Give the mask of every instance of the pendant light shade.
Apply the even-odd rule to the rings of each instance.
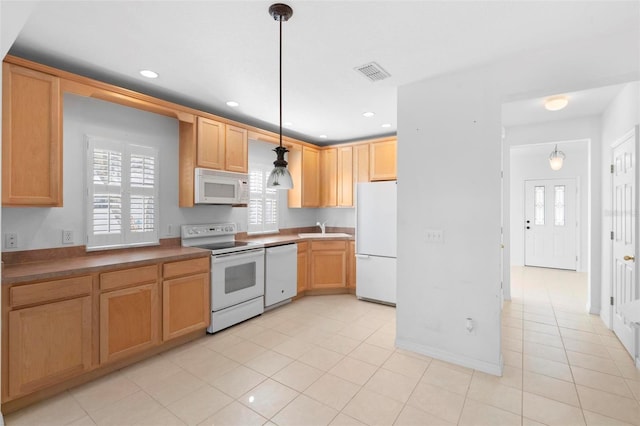
[[[558,151],[557,146],[556,144],[554,151],[553,150],[549,157],[550,166],[552,170],[557,171],[561,169],[563,165],[563,162],[565,158],[565,154],[561,151]]]
[[[267,181],[267,187],[277,189],[293,189],[293,180],[287,168],[287,163],[284,156],[288,149],[282,145],[282,129],[283,125],[282,112],[282,23],[287,21],[292,16],[293,10],[286,4],[277,3],[269,6],[269,13],[275,20],[279,22],[280,35],[279,54],[279,100],[280,106],[279,129],[279,146],[274,149],[276,153],[277,158],[274,164],[274,168],[271,172]]]

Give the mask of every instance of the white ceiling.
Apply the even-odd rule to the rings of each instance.
[[[295,10],[292,19],[284,24],[283,61],[284,120],[294,123],[285,133],[316,143],[332,143],[396,133],[397,86],[563,42],[568,42],[625,32],[640,32],[638,21],[640,6],[638,1],[315,1],[295,0],[287,2]],[[278,24],[266,13],[272,1],[61,1],[43,1],[38,4],[11,49],[11,53],[232,118],[275,130],[278,122]],[[604,89],[597,95],[571,94],[573,112],[602,110],[611,98],[613,89]],[[529,114],[536,114],[538,100],[515,102],[505,108],[505,119],[513,124],[523,124]],[[391,74],[391,78],[373,84],[352,69],[374,60]],[[161,74],[157,80],[145,80],[137,71],[149,68]],[[230,99],[241,105],[233,110],[224,104]],[[364,111],[376,112],[372,119],[361,116]],[[381,128],[382,123],[391,123],[391,128]]]

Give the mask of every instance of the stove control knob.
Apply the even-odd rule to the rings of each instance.
[[[191,235],[195,232],[191,229],[189,229],[188,232],[189,235]]]

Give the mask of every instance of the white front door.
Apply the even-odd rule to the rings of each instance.
[[[576,210],[577,202],[576,179],[546,179],[542,180],[525,180],[525,216],[524,220],[525,236],[525,266],[532,266],[576,270],[577,260],[576,238],[577,230]]]
[[[612,279],[613,315],[612,322],[614,331],[631,355],[635,357],[634,336],[635,331],[620,314],[620,306],[639,297],[637,278],[635,272],[636,216],[637,199],[636,194],[636,157],[637,131],[632,131],[626,135],[613,148],[612,157],[613,161],[612,192],[612,225],[613,233],[612,256]]]

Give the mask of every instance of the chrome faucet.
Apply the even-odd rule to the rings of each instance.
[[[326,222],[322,222],[324,223],[317,222],[316,225],[320,227],[322,235],[323,234],[325,234],[325,228]]]

